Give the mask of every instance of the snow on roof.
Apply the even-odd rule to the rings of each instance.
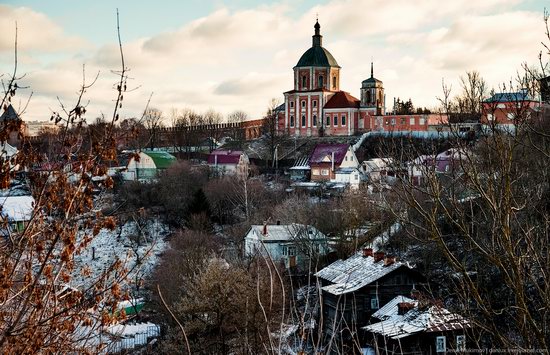
[[[332,153],[334,153],[334,160],[335,164],[341,164],[349,148],[349,144],[317,144],[314,149],[311,155],[309,160],[310,164],[313,163],[330,163],[332,159]]]
[[[264,225],[252,225],[249,233],[247,234],[247,238],[261,239],[263,241],[289,241],[298,238],[304,238],[303,234],[307,231],[308,239],[323,239],[327,237],[314,227],[306,225],[293,223],[288,225],[267,225],[267,235],[263,236],[263,231]]]
[[[355,291],[363,287],[372,283],[377,280],[401,267],[406,267],[411,268],[408,264],[401,262],[395,262],[385,267],[383,260],[374,263],[374,258],[370,256],[364,257],[362,252],[358,252],[346,260],[338,260],[316,273],[315,276],[330,282],[333,284],[321,288],[325,291],[335,295],[340,295]]]
[[[413,299],[400,295],[397,296],[386,304],[371,316],[381,320],[385,320],[391,317],[398,315],[398,303],[410,303],[415,305],[419,302]]]
[[[394,339],[400,339],[419,332],[439,332],[463,329],[471,327],[470,322],[461,316],[450,312],[446,309],[437,305],[433,305],[419,308],[418,302],[414,303],[414,307],[402,315],[397,314],[398,297],[407,298],[402,296],[398,296],[388,303],[389,307],[382,312],[384,307],[374,314],[381,312],[386,314],[386,319],[378,323],[372,324],[362,328],[370,332],[375,333]]]
[[[123,337],[131,337],[137,334],[149,334],[152,336],[160,336],[160,326],[150,322],[146,323],[128,324],[117,324],[107,327],[106,331],[111,334]]]
[[[356,168],[350,167],[352,168],[341,168],[337,169],[335,173],[338,174],[353,174],[351,173],[358,171],[356,172],[360,171]]]
[[[5,217],[10,221],[27,221],[31,219],[34,208],[35,199],[31,196],[8,196],[4,197],[0,197],[0,205],[1,207],[0,214]]]
[[[290,169],[291,170],[305,170],[310,169],[309,162],[309,158],[307,157],[303,157],[296,159],[296,160],[294,164]]]

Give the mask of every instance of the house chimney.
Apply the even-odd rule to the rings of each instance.
[[[420,295],[420,291],[414,288],[411,291],[411,298],[414,299],[419,299]]]
[[[281,223],[280,220],[277,220],[276,223],[278,225],[282,224]]]
[[[363,257],[373,257],[373,249],[371,248],[364,248],[363,251]]]
[[[265,236],[267,236],[267,222],[264,222],[263,226],[263,230],[262,234]]]
[[[375,252],[374,255],[374,262],[378,262],[384,259],[384,257],[385,253],[383,252]]]
[[[395,263],[396,259],[396,257],[394,256],[389,256],[389,255],[384,257],[384,266],[389,266]]]
[[[397,304],[398,308],[398,315],[403,315],[407,313],[410,310],[414,308],[414,304],[413,303],[405,302],[401,302]]]

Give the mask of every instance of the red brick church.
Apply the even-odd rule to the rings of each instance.
[[[280,133],[298,136],[329,136],[334,135],[347,136],[372,130],[404,130],[427,131],[429,125],[434,123],[433,115],[386,115],[385,108],[385,97],[383,83],[374,77],[372,62],[370,77],[362,81],[359,100],[349,93],[340,89],[340,67],[331,53],[321,45],[323,37],[320,33],[320,26],[317,21],[314,26],[315,32],[312,38],[312,46],[303,54],[294,68],[294,89],[284,93],[284,105],[280,106],[277,127]]]

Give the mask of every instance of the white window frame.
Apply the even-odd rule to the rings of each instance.
[[[419,120],[419,124],[421,125],[425,125],[426,121],[425,118],[421,117]]]
[[[437,336],[436,339],[436,352],[439,353],[445,353],[447,349],[446,348],[446,337],[444,336]]]
[[[321,169],[321,175],[324,176],[328,176],[329,174],[329,169]]]
[[[456,338],[456,351],[461,352],[466,350],[466,336],[464,335],[457,335]]]
[[[379,303],[377,298],[372,298],[370,301],[370,308],[373,309],[379,309]]]
[[[415,117],[410,117],[409,124],[412,125],[410,126],[415,125]]]

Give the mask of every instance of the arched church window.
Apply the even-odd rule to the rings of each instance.
[[[346,125],[346,116],[344,115],[342,115],[341,120],[341,125],[344,126]]]
[[[333,75],[332,84],[333,89],[336,89],[336,76],[334,76]]]
[[[326,126],[330,126],[330,116],[326,116]]]
[[[294,116],[290,116],[290,127],[294,127]]]
[[[367,105],[370,105],[371,101],[371,94],[370,90],[368,91],[367,91],[366,95],[366,99]]]
[[[324,83],[324,79],[322,75],[320,77],[319,75],[318,82],[318,87],[321,88],[323,87]]]
[[[312,116],[312,122],[313,120],[312,124],[314,128],[315,127],[317,126],[317,116],[315,115]]]
[[[307,78],[308,77],[304,76],[302,78],[302,86],[304,89],[307,85]]]
[[[302,120],[301,118],[302,122],[302,127],[305,127],[306,125],[306,116],[304,115],[302,115]]]

